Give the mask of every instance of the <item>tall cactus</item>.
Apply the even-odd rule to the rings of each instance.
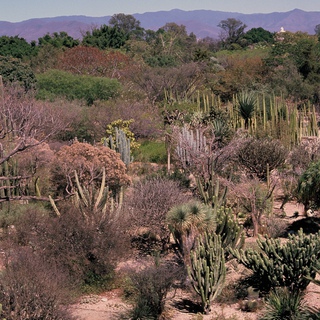
[[[116,126],[115,131],[115,140],[110,134],[109,138],[104,140],[104,145],[114,150],[118,153],[119,153],[122,161],[128,166],[132,160],[131,155],[131,143],[129,138],[127,138],[125,133],[122,129],[118,129]]]
[[[210,303],[220,294],[225,282],[226,271],[224,251],[221,245],[221,239],[219,235],[215,235],[210,238],[206,232],[204,235],[200,237],[195,248],[191,253],[191,265],[188,269],[188,275],[192,281],[192,285],[196,293],[200,296],[203,312],[207,315],[211,310]]]
[[[236,250],[230,249],[232,255],[242,264],[247,268],[252,270],[256,278],[256,285],[261,291],[269,292],[271,288],[282,287],[287,287],[292,291],[301,291],[305,290],[310,281],[308,277],[314,279],[316,275],[315,268],[319,266],[320,258],[320,231],[316,234],[305,235],[301,229],[297,235],[289,235],[289,239],[286,243],[282,244],[279,239],[274,239],[266,238],[264,241],[260,236],[257,241],[260,251],[249,249],[245,251],[241,250]]]
[[[216,234],[221,236],[221,244],[225,251],[225,256],[227,260],[230,255],[230,249],[237,250],[241,250],[244,244],[245,238],[243,230],[243,226],[240,225],[236,219],[231,209],[224,207],[220,207],[216,212],[216,216],[217,226],[215,232]]]

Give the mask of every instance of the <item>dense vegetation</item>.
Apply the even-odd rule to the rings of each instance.
[[[118,13],[105,25],[84,33],[82,39],[74,39],[64,32],[48,34],[29,44],[20,37],[0,37],[0,171],[0,238],[3,251],[3,271],[0,276],[1,319],[72,319],[68,306],[80,295],[122,286],[133,306],[128,317],[132,319],[158,319],[164,311],[167,294],[176,286],[197,292],[202,313],[209,313],[212,301],[225,296],[228,264],[234,258],[253,272],[254,283],[267,305],[263,319],[274,319],[292,302],[296,307],[295,319],[318,316],[302,305],[303,294],[310,281],[314,281],[320,261],[318,233],[312,236],[306,228],[290,236],[290,226],[284,218],[286,203],[292,200],[302,202],[306,215],[319,210],[319,183],[320,142],[318,138],[320,91],[320,57],[319,26],[315,26],[315,35],[298,32],[271,33],[261,28],[248,29],[241,21],[229,18],[220,22],[221,39],[198,39],[182,25],[168,23],[157,31],[143,29],[135,17]],[[138,255],[149,262],[143,268],[116,273],[116,266],[122,261]],[[254,249],[245,247],[244,236],[262,236]],[[274,199],[282,201],[282,213],[274,212]],[[239,287],[252,283],[252,279],[239,279]],[[288,238],[285,246],[279,241],[279,236]],[[247,286],[241,298],[247,298],[249,290]]]

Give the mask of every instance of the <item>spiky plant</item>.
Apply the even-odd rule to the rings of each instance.
[[[307,320],[312,319],[310,312],[303,299],[303,295],[299,292],[292,292],[285,288],[277,288],[276,290],[272,291],[266,301],[266,309],[265,313],[260,320]]]
[[[185,204],[173,207],[167,214],[167,221],[169,229],[171,232],[175,241],[178,254],[183,260],[187,259],[189,253],[194,244],[195,239],[202,231],[215,229],[215,220],[213,210],[211,207],[206,205],[199,202],[190,202]]]
[[[246,130],[249,129],[249,125],[252,118],[254,114],[256,106],[256,98],[254,94],[252,93],[243,92],[237,97],[238,103],[238,111],[240,115],[244,120],[245,128]]]

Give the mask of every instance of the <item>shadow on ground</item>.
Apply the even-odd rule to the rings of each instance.
[[[188,299],[180,299],[174,303],[174,307],[178,309],[181,312],[193,313],[196,314],[202,311],[201,306],[198,304]]]
[[[317,233],[320,229],[320,218],[318,217],[308,217],[306,218],[300,219],[295,221],[291,224],[287,228],[285,233],[284,236],[288,236],[288,234],[292,234],[297,233],[301,228],[305,234],[312,234]]]

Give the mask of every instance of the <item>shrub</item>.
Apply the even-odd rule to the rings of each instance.
[[[165,164],[167,161],[167,155],[166,153],[165,142],[153,141],[147,140],[149,141],[144,141],[141,145],[139,149],[135,154],[135,160],[138,161],[145,162],[149,162],[161,164]]]
[[[111,216],[107,214],[105,220],[99,221],[90,220],[88,224],[82,214],[70,206],[61,207],[61,217],[44,217],[40,220],[26,217],[20,219],[25,221],[18,227],[14,236],[17,240],[21,238],[20,234],[23,232],[24,238],[24,245],[32,246],[37,254],[42,257],[51,265],[56,266],[66,274],[67,283],[71,284],[74,290],[89,292],[92,291],[99,291],[106,288],[113,279],[115,261],[121,257],[125,257],[125,252],[129,246],[124,230],[126,230],[126,226],[121,223],[121,217],[115,222],[111,222]]]
[[[69,100],[73,100],[77,99],[81,100],[85,100],[88,105],[92,105],[97,100],[107,100],[116,96],[117,96],[120,89],[120,85],[118,81],[114,79],[103,78],[90,76],[77,76],[67,72],[55,70],[51,70],[37,76],[38,98],[43,99],[54,99],[57,97],[63,97]]]
[[[303,204],[305,208],[305,212],[311,208],[316,209],[320,207],[320,176],[319,172],[320,168],[320,161],[318,161],[310,164],[309,166],[300,177],[298,182],[297,193],[296,191],[297,197],[299,202]]]
[[[14,256],[10,257],[10,262],[0,277],[0,299],[2,306],[1,318],[16,320],[40,320],[44,319],[57,320],[64,320],[73,319],[66,306],[70,301],[70,296],[67,291],[64,277],[59,271],[42,259],[28,251],[19,250]]]
[[[277,140],[265,138],[261,139],[249,138],[244,140],[237,153],[237,158],[239,162],[250,174],[254,174],[261,180],[266,181],[269,173],[273,170],[280,167],[284,162],[286,158],[287,151],[283,145]]]
[[[159,319],[159,317],[163,311],[166,299],[169,292],[174,286],[175,282],[180,279],[183,274],[181,267],[174,266],[168,263],[156,263],[155,265],[147,266],[142,271],[133,271],[129,274],[136,292],[136,297],[133,310],[132,310],[130,319],[134,320],[143,319]]]
[[[57,183],[58,190],[67,190],[71,192],[72,188],[75,184],[75,176],[74,172],[76,169],[81,185],[88,187],[97,183],[101,183],[102,173],[102,169],[105,168],[106,172],[106,184],[115,192],[122,186],[130,183],[130,179],[126,172],[125,164],[121,160],[119,154],[109,148],[103,146],[98,147],[85,143],[76,142],[69,146],[63,146],[56,155],[53,172],[53,181]]]
[[[166,217],[167,213],[174,205],[188,201],[190,197],[179,185],[179,183],[165,178],[155,177],[136,182],[133,186],[132,193],[129,193],[125,200],[126,206],[127,208],[131,208],[131,216],[132,226],[136,229],[139,235],[139,230],[144,230],[144,233],[150,235],[150,241],[153,238],[158,238],[160,242],[160,249],[165,250],[169,243],[170,233],[166,221]],[[144,246],[145,252],[154,250],[155,248]],[[146,244],[151,244],[148,240]]]

